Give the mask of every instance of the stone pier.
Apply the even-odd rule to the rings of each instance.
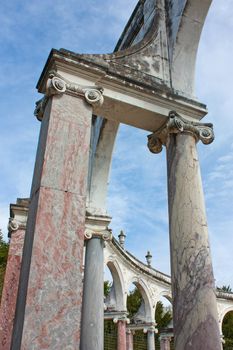
[[[175,112],[170,112],[167,125],[148,137],[148,145],[150,150],[155,153],[161,152],[163,143],[167,148],[168,182],[169,220],[172,286],[173,298],[173,318],[174,326],[175,348],[181,350],[193,349],[206,350],[218,350],[222,349],[219,330],[213,272],[209,245],[207,225],[203,193],[198,159],[196,147],[196,143],[199,139],[205,144],[212,142],[214,138],[212,124],[205,124],[184,119]]]
[[[15,311],[19,281],[20,270],[21,266],[23,246],[28,212],[28,200],[24,199],[17,199],[17,203],[10,206],[10,218],[8,226],[10,241],[7,264],[4,281],[4,285],[2,293],[0,313],[0,350],[10,350],[12,336],[13,324],[15,315]]]
[[[51,73],[46,83],[46,96],[38,102],[35,114],[42,122],[31,192],[31,196],[22,262],[12,344],[12,350],[30,349],[32,345],[34,350],[49,349],[79,349],[82,295],[83,286],[82,281],[82,269],[85,222],[86,190],[87,181],[92,113],[91,101],[95,94],[91,88],[84,90],[78,88],[74,91],[70,91],[65,81],[56,77]]]

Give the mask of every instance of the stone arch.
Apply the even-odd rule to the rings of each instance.
[[[174,41],[174,46],[170,48],[171,54],[171,71],[172,87],[191,97],[195,96],[194,92],[195,86],[195,73],[196,57],[201,34],[206,17],[212,0],[184,0],[180,2],[183,7],[182,17],[178,15],[176,21],[173,13],[169,16],[173,20],[171,32],[172,31],[170,39]],[[177,4],[177,11],[182,10]]]
[[[115,121],[111,120],[103,119],[99,117],[92,117],[96,118],[96,122],[93,126],[92,129],[91,152],[90,156],[88,189],[87,208],[88,213],[96,215],[107,215],[106,202],[108,182],[109,175],[113,151],[115,141],[118,129],[119,123]]]
[[[227,307],[224,309],[222,311],[220,315],[219,324],[220,322],[220,330],[222,333],[222,326],[224,318],[227,314],[227,313],[232,312],[233,312],[233,305],[228,307]]]
[[[116,301],[116,307],[117,311],[125,311],[126,309],[126,298],[123,296],[125,295],[124,290],[124,285],[122,272],[118,263],[116,260],[109,260],[106,264],[106,265],[109,269],[112,275]]]
[[[159,297],[163,297],[166,298],[172,305],[172,295],[171,291],[165,290],[167,291],[161,291],[159,295]]]
[[[140,292],[144,303],[145,310],[145,315],[146,322],[154,322],[154,309],[152,303],[152,298],[150,297],[150,293],[146,283],[144,280],[140,279],[137,277],[133,277],[130,282],[129,284],[132,283],[137,287]]]

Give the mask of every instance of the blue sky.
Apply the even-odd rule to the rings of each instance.
[[[29,193],[40,124],[33,116],[35,101],[41,97],[36,91],[35,86],[51,48],[64,48],[81,53],[98,53],[111,52],[124,27],[128,18],[137,2],[136,0],[85,0],[62,0],[20,1],[13,0],[1,3],[0,21],[1,25],[0,38],[1,55],[0,74],[0,107],[1,113],[0,146],[0,226],[6,237],[7,231],[6,227],[9,215],[9,203],[14,203],[17,197],[28,197]],[[233,145],[232,112],[233,108],[232,89],[233,68],[231,61],[233,54],[232,32],[233,28],[233,15],[232,0],[219,1],[215,0],[210,10],[203,33],[199,49],[196,74],[197,80],[197,95],[200,101],[207,104],[209,111],[206,121],[213,122],[216,136],[214,143],[208,146],[198,145],[206,202],[212,253],[216,280],[217,285],[230,284],[233,288]],[[116,144],[109,187],[109,212],[113,217],[111,226],[116,236],[121,228],[127,233],[126,248],[142,260],[149,248],[153,255],[153,267],[169,274],[169,258],[167,212],[166,167],[165,152],[155,156],[146,149],[146,132],[122,125]]]

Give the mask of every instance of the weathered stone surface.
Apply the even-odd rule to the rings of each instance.
[[[168,170],[169,225],[170,237],[173,302],[173,315],[175,342],[175,347],[180,350],[196,349],[205,350],[219,350],[221,349],[216,302],[215,290],[209,244],[206,218],[198,158],[197,154],[195,137],[188,133],[180,133],[170,135],[167,148]]]
[[[42,123],[31,195],[31,199],[22,264],[14,330],[12,349],[30,350],[33,343],[33,350],[46,349],[79,349],[82,293],[82,258],[84,239],[86,192],[91,120],[91,108],[81,99],[65,95],[53,97],[47,105]]]
[[[13,324],[14,319],[18,287],[22,256],[22,252],[23,248],[25,231],[24,229],[19,229],[12,233],[11,238],[8,256],[7,265],[4,282],[4,286],[2,294],[0,313],[0,350],[9,350],[11,344]]]

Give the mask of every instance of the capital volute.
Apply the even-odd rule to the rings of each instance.
[[[111,220],[111,218],[106,216],[102,216],[88,215],[86,218],[85,230],[84,237],[85,235],[85,240],[88,240],[92,238],[100,238],[104,240],[105,241],[111,240],[112,238],[112,231],[108,226]]]
[[[169,114],[168,119],[165,124],[156,131],[148,136],[148,146],[149,150],[153,153],[159,153],[162,151],[163,145],[166,145],[170,134],[188,133],[192,134],[195,138],[197,142],[201,140],[203,144],[210,144],[214,139],[213,124],[209,123],[203,123],[191,121],[184,118],[174,111],[171,111]]]
[[[10,218],[8,224],[8,229],[9,233],[11,233],[18,230],[20,226],[20,225],[19,221],[14,218]]]
[[[110,229],[102,230],[96,230],[86,229],[84,234],[85,240],[88,240],[94,238],[100,238],[106,241],[112,240],[112,231]]]
[[[36,103],[34,114],[38,120],[42,120],[45,107],[50,97],[56,95],[61,95],[65,93],[76,96],[83,97],[88,104],[94,107],[97,107],[102,105],[104,101],[103,95],[103,91],[104,91],[102,87],[94,86],[83,86],[72,82],[63,77],[55,71],[50,71],[48,79],[46,85],[46,92],[44,97],[38,101]]]

